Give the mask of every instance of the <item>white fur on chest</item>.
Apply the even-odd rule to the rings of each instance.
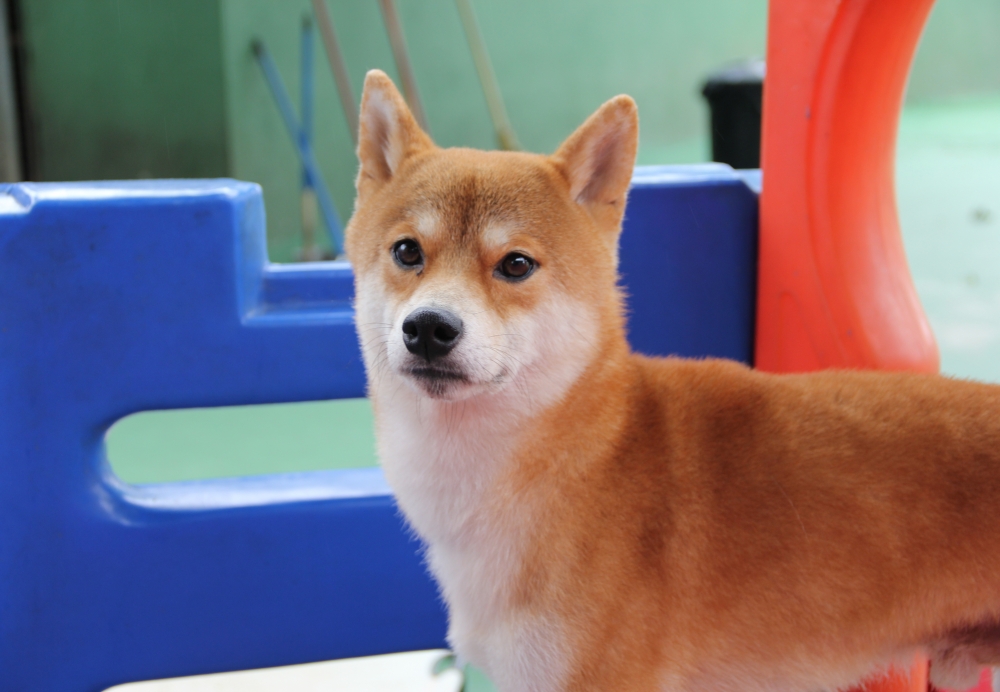
[[[449,641],[459,654],[484,668],[501,690],[538,691],[558,690],[567,668],[561,628],[551,614],[526,612],[517,608],[511,599],[535,525],[544,511],[543,500],[531,497],[529,490],[513,490],[518,450],[528,444],[532,420],[560,399],[585,368],[595,350],[596,319],[580,302],[555,293],[532,313],[510,323],[493,325],[484,306],[465,299],[461,311],[451,302],[447,307],[459,311],[468,332],[460,346],[471,372],[485,372],[505,353],[517,367],[504,388],[485,387],[480,395],[457,401],[434,400],[421,393],[393,369],[400,352],[400,322],[423,297],[398,306],[386,299],[377,280],[359,287],[356,307],[371,396],[375,404],[378,450],[386,476],[408,521],[427,544],[428,561],[449,606]],[[494,334],[505,338],[498,351],[487,338]]]
[[[502,690],[554,690],[564,668],[559,626],[541,615],[520,612],[510,603],[538,508],[530,496],[513,494],[505,480],[509,459],[516,451],[518,439],[510,434],[516,414],[482,410],[473,402],[442,403],[428,401],[404,387],[385,397],[379,396],[379,451],[385,474],[411,524],[427,543],[427,560],[449,606],[449,642],[459,655],[482,666]]]
[[[504,435],[505,424],[475,410],[476,404],[465,402],[444,405],[429,401],[406,389],[378,399],[378,447],[385,474],[405,515],[420,536],[428,543],[428,559],[453,609],[471,603],[486,618],[497,615],[520,564],[524,528],[531,510],[504,505],[519,498],[500,497],[502,478],[515,441]]]

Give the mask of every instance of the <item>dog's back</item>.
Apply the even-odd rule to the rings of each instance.
[[[979,665],[1000,660],[1000,450],[1000,387],[925,375],[843,372],[772,376],[726,361],[661,360],[633,356],[627,385],[622,382],[620,427],[597,461],[588,453],[568,454],[587,463],[558,494],[537,541],[538,567],[561,584],[548,592],[574,595],[562,606],[575,625],[589,677],[608,669],[607,645],[617,637],[628,643],[620,656],[657,678],[666,658],[678,682],[714,686],[737,666],[741,677],[807,687],[848,684],[871,670],[872,660],[899,660],[922,648],[934,656],[934,679],[958,687],[975,682]],[[570,439],[550,440],[539,430],[541,449],[567,449]],[[606,382],[593,396],[615,401]],[[577,436],[579,446],[593,450],[597,441]]]

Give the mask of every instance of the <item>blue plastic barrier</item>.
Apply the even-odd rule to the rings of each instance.
[[[634,350],[651,355],[707,356],[724,357],[752,364],[756,305],[757,200],[760,186],[760,171],[735,171],[722,163],[685,166],[649,166],[636,168],[628,200],[620,246],[620,273],[629,298],[629,340]]]
[[[282,402],[363,396],[364,376],[352,325],[350,265],[342,263],[278,266],[266,262],[263,206],[257,185],[221,180],[0,186],[0,692],[96,692],[124,682],[443,646],[446,614],[378,470],[339,471],[130,487],[113,477],[104,455],[103,436],[113,421],[140,410]],[[622,274],[631,291],[633,341],[646,352],[721,355],[748,360],[752,333],[757,198],[728,167],[653,168],[637,173],[622,249]]]

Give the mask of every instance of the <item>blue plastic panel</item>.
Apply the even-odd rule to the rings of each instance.
[[[0,691],[94,692],[122,682],[443,646],[445,627],[443,607],[378,470],[342,471],[133,487],[114,479],[104,457],[103,436],[113,421],[139,410],[281,402],[362,396],[364,376],[352,324],[350,266],[340,263],[287,266],[267,265],[261,192],[255,185],[224,180],[0,186]],[[750,357],[753,289],[755,197],[726,167],[699,167],[637,172],[622,249],[622,274],[633,295],[632,339],[643,351]]]
[[[637,167],[628,201],[620,248],[620,275],[629,295],[629,338],[634,350],[651,355],[712,356],[729,358],[752,364],[756,294],[757,194],[747,185],[746,172],[737,172],[722,163],[692,166]],[[759,185],[759,172],[749,182]]]

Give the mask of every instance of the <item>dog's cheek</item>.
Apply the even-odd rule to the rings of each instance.
[[[382,289],[382,283],[371,272],[358,275],[355,304],[355,320],[363,356],[370,371],[379,360],[384,357],[391,345],[393,334],[392,305]]]
[[[534,312],[553,288],[550,274],[546,275],[546,270],[539,270],[536,274],[521,282],[511,282],[491,277],[485,292],[489,303],[494,306],[497,313],[503,321],[517,321],[524,315]]]
[[[474,348],[470,349],[476,356],[475,368],[479,374],[478,379],[485,382],[494,380],[500,377],[508,378],[514,375],[517,369],[517,357],[511,344],[512,325],[502,319],[493,310],[481,310],[471,326],[475,333]]]
[[[599,338],[598,330],[599,318],[592,307],[557,290],[531,313],[524,329],[526,346],[525,360],[531,364],[533,391],[539,403],[546,405],[560,399],[590,364],[596,355]]]

